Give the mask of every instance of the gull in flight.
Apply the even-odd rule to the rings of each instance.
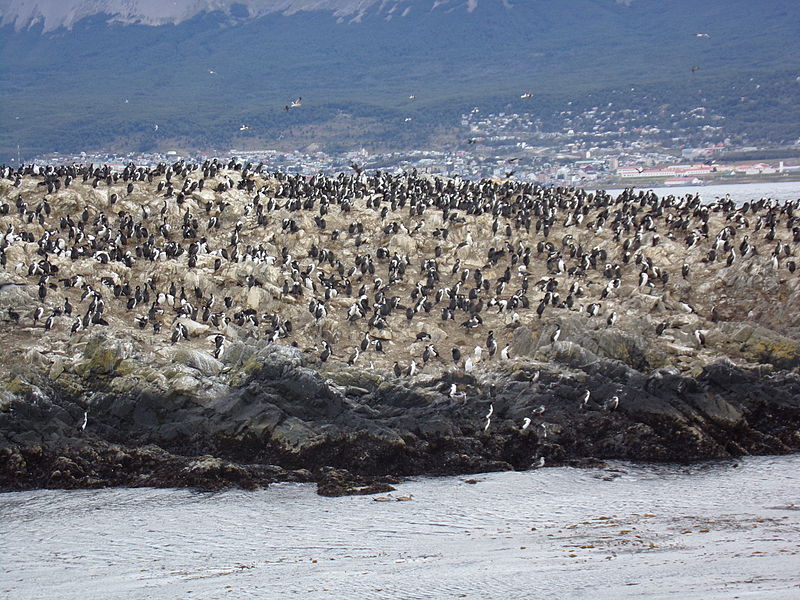
[[[302,97],[297,97],[296,99],[292,101],[289,105],[284,106],[284,110],[289,111],[290,109],[300,107],[302,104]]]
[[[695,33],[694,36],[700,38],[705,38],[707,39],[711,37],[711,35],[707,33]]]
[[[491,419],[492,418],[490,418],[493,413],[493,404],[490,404],[490,408],[486,416],[485,415],[486,420],[486,424],[484,430],[485,431],[487,431],[490,425]]]

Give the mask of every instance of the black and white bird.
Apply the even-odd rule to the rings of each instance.
[[[323,363],[328,360],[332,354],[332,350],[330,346],[327,342],[323,340],[323,350],[320,355],[320,359]]]
[[[219,359],[222,354],[224,350],[224,336],[220,335],[216,335],[214,338],[214,346],[215,344],[214,357],[215,359]]]
[[[284,106],[284,111],[288,111],[294,108],[300,107],[302,104],[302,97],[297,97],[297,98],[293,100],[290,104]]]
[[[457,390],[457,384],[453,383],[450,387],[448,394],[449,398],[455,399],[462,400],[466,398],[466,392]]]
[[[348,365],[354,365],[354,363],[358,360],[360,353],[359,349],[355,348],[353,352],[348,359]]]
[[[453,360],[456,364],[460,361],[461,357],[461,353],[459,348],[455,347],[452,350],[452,356]]]
[[[699,346],[705,346],[706,342],[706,340],[705,336],[702,331],[698,329],[694,331],[694,336]]]

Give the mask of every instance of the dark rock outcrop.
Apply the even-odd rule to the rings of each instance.
[[[95,391],[77,396],[53,383],[21,385],[16,395],[6,392],[0,412],[0,488],[7,490],[37,487],[184,486],[211,489],[233,486],[249,489],[278,481],[318,481],[322,495],[386,492],[395,478],[423,474],[460,474],[513,469],[570,464],[585,458],[683,462],[768,453],[787,453],[800,449],[800,377],[793,373],[744,368],[723,360],[705,366],[696,378],[667,367],[645,374],[614,360],[596,359],[579,369],[574,363],[574,348],[556,352],[565,362],[540,363],[526,358],[495,365],[495,369],[466,374],[461,371],[444,372],[440,376],[409,379],[345,368],[325,374],[305,363],[300,352],[289,347],[271,346],[258,351],[259,365],[245,381],[214,398],[181,393]],[[463,396],[450,397],[451,384],[463,391]],[[615,395],[620,403],[614,410],[606,402]]]

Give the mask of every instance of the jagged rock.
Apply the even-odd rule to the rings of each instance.
[[[208,325],[186,318],[181,318],[178,322],[185,326],[188,334],[190,338],[195,338],[205,336],[209,333],[210,329]]]
[[[180,348],[175,351],[173,360],[177,362],[193,368],[199,371],[202,375],[209,376],[218,375],[224,366],[223,363],[216,359],[207,352],[188,348]]]

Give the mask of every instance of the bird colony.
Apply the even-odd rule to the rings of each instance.
[[[233,340],[295,345],[328,368],[346,363],[365,369],[382,369],[399,377],[455,369],[471,370],[514,359],[524,351],[515,334],[524,325],[543,344],[563,344],[575,330],[564,324],[580,322],[585,330],[637,329],[655,343],[672,344],[696,353],[713,351],[715,323],[748,317],[778,328],[798,304],[797,254],[800,243],[800,202],[758,200],[738,206],[725,197],[704,205],[697,196],[665,197],[629,190],[617,195],[510,181],[449,179],[413,173],[366,172],[354,165],[352,173],[308,177],[269,171],[265,166],[213,160],[201,164],[177,163],[145,167],[131,164],[119,171],[96,165],[2,167],[0,182],[0,351],[6,359],[34,344],[70,354],[87,332],[110,331],[126,336],[143,354],[189,346],[223,362]]]

